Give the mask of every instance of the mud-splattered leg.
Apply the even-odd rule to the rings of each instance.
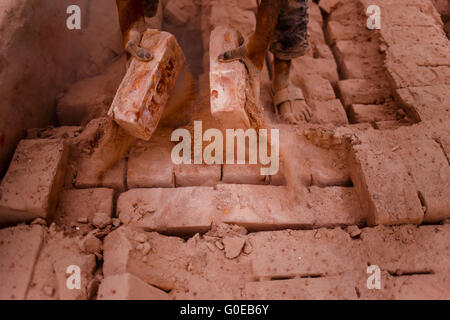
[[[311,109],[307,106],[300,88],[293,87],[289,79],[289,75],[292,59],[305,55],[309,47],[308,30],[309,13],[308,0],[290,0],[285,3],[280,12],[274,34],[274,38],[271,44],[270,49],[274,56],[274,77],[273,82],[274,102],[280,113],[282,119],[291,123],[295,124],[306,121],[310,121],[311,115]]]
[[[256,29],[252,36],[246,41],[242,39],[241,44],[238,48],[222,53],[219,57],[219,61],[225,62],[239,60],[246,64],[249,74],[250,82],[259,81],[259,76],[263,66],[266,54],[272,41],[276,24],[277,24],[278,16],[282,6],[286,0],[262,0],[258,10]],[[259,85],[253,85],[253,87],[259,87]]]
[[[274,62],[274,75],[272,84],[274,95],[274,103],[277,108],[279,108],[281,119],[292,124],[297,124],[303,122],[309,122],[311,118],[312,112],[306,103],[300,88],[295,88],[290,81],[289,77],[291,64],[291,60],[281,60],[275,57]]]
[[[144,49],[139,46],[142,37],[142,33],[145,29],[144,10],[142,0],[116,0],[119,16],[119,20],[123,36],[125,49],[127,53],[127,59],[129,62],[132,57],[142,61],[150,61],[153,57],[150,51]]]

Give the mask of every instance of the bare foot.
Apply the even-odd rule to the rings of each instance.
[[[308,122],[311,120],[312,112],[304,100],[296,100],[292,103],[291,101],[285,101],[279,105],[280,116],[283,121],[286,121],[292,124],[298,124],[304,122]]]

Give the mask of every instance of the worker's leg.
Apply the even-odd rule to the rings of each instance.
[[[159,0],[142,0],[143,2],[144,12],[144,16],[150,18],[155,16],[157,12],[159,3]]]
[[[219,60],[223,62],[237,60],[242,60],[247,66],[250,73],[257,72],[262,70],[266,54],[272,41],[275,28],[281,8],[287,0],[262,0],[258,10],[256,29],[252,36],[239,47],[236,49],[225,52],[219,56]]]
[[[298,123],[304,121],[310,121],[311,115],[311,109],[307,106],[300,88],[294,87],[289,80],[289,76],[291,64],[291,59],[302,56],[308,51],[308,0],[289,0],[281,9],[274,34],[274,39],[270,47],[271,52],[275,55],[274,64],[274,75],[273,80],[274,102],[280,113],[282,119],[291,123]]]
[[[119,16],[119,21],[123,36],[125,48],[128,60],[132,57],[142,61],[149,61],[153,58],[151,52],[139,46],[141,40],[142,34],[145,30],[144,9],[142,0],[116,0]]]

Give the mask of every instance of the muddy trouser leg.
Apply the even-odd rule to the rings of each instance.
[[[274,71],[272,87],[274,94],[274,103],[276,112],[280,112],[282,119],[295,124],[305,120],[310,122],[311,111],[304,101],[296,101],[299,100],[304,100],[301,90],[292,86],[289,79],[291,60],[305,54],[308,49],[308,0],[288,0],[282,8],[279,16],[270,50],[274,55]]]
[[[155,16],[157,12],[158,8],[159,0],[143,0],[144,12],[145,17],[149,17],[150,18]]]
[[[305,55],[309,47],[308,26],[309,17],[308,10],[308,0],[287,0],[285,5],[282,7],[275,30],[273,40],[270,47],[270,50],[278,60],[290,60]]]
[[[128,65],[131,61],[131,57],[144,61],[148,61],[153,58],[151,52],[139,46],[141,40],[142,34],[145,30],[145,25],[143,4],[142,0],[116,0],[119,16],[119,21],[124,40],[124,44],[127,55]]]

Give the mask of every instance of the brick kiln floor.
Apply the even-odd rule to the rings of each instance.
[[[266,115],[280,131],[281,144],[288,148],[295,170],[292,178],[307,186],[308,193],[295,201],[283,175],[261,176],[256,165],[174,165],[171,160],[170,128],[159,128],[150,142],[135,142],[127,156],[98,181],[89,169],[90,157],[102,133],[104,118],[94,120],[84,127],[73,126],[30,130],[27,139],[22,141],[2,182],[0,197],[0,222],[6,226],[17,220],[30,221],[56,207],[55,219],[35,219],[31,225],[20,225],[0,229],[0,299],[106,299],[110,298],[183,299],[450,299],[450,129],[450,46],[440,15],[431,1],[417,0],[367,0],[331,1],[310,4],[311,52],[293,61],[291,80],[303,90],[307,103],[315,112],[310,124],[294,126],[284,123],[274,114],[267,67],[262,76],[261,99]],[[255,24],[256,1],[202,0],[188,3],[181,9],[172,3],[164,9],[164,29],[176,35],[197,81],[197,93],[191,120],[203,120],[203,129],[222,127],[210,115],[209,60],[210,34],[214,27],[227,23],[248,36]],[[367,30],[364,10],[370,4],[380,5],[382,17],[382,30]],[[71,264],[81,267],[81,290],[69,290],[66,285],[66,270]],[[367,267],[377,265],[381,271],[381,290],[369,290]],[[108,72],[91,81],[105,83],[109,73],[120,74],[115,63]],[[449,9],[441,3],[438,7],[443,18],[448,17]],[[95,100],[105,94],[105,89],[93,94]],[[68,92],[84,89],[82,84]]]

